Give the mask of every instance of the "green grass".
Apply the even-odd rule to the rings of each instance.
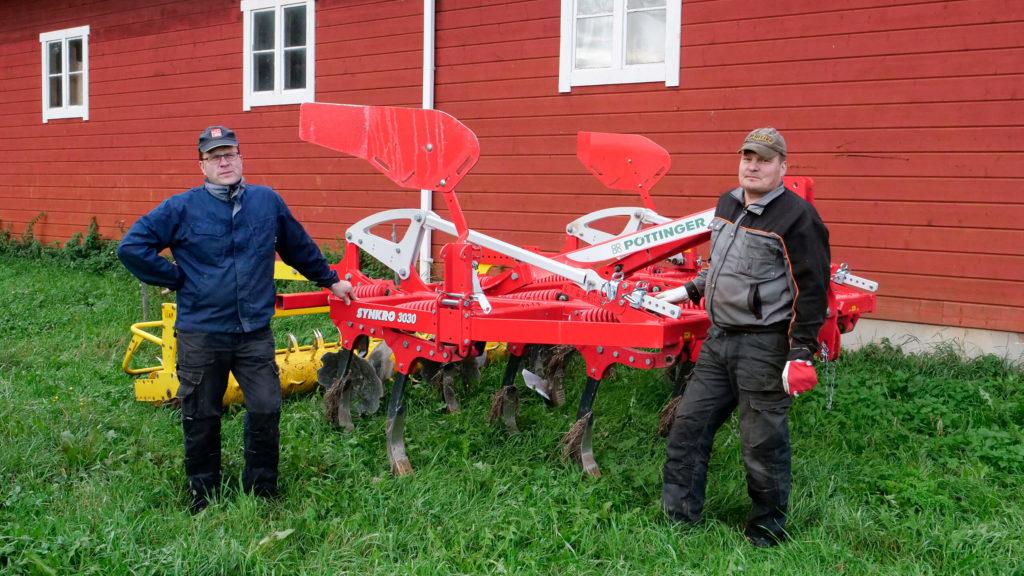
[[[71,267],[63,260],[0,253],[0,574],[530,574],[1024,574],[1024,441],[1024,376],[991,357],[963,364],[950,353],[908,358],[886,345],[847,355],[839,364],[833,409],[826,410],[826,386],[795,402],[792,414],[794,477],[790,542],[772,551],[752,549],[739,533],[748,505],[735,419],[719,432],[712,464],[705,524],[686,530],[667,524],[658,507],[665,442],[654,434],[657,413],[670,389],[656,374],[622,371],[604,384],[597,401],[596,451],[605,475],[597,481],[558,459],[557,439],[572,424],[575,406],[549,409],[536,397],[524,395],[520,434],[513,436],[483,422],[502,367],[488,367],[481,384],[460,394],[463,412],[448,416],[433,389],[409,389],[408,447],[416,473],[396,479],[387,472],[382,415],[358,420],[355,434],[341,434],[324,421],[318,394],[287,400],[282,417],[281,500],[268,503],[231,491],[200,515],[190,516],[183,484],[181,435],[175,411],[134,402],[130,379],[119,370],[132,322],[140,320],[139,285],[120,269],[101,266]],[[236,482],[241,468],[241,412],[225,416],[225,474]],[[323,319],[282,320],[277,333],[292,329],[304,344]],[[568,396],[578,398],[583,374],[577,364]]]

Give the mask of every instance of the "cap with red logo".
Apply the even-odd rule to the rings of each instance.
[[[222,126],[209,126],[200,135],[198,143],[198,148],[201,153],[205,153],[215,148],[223,146],[239,146],[235,133],[229,128]]]

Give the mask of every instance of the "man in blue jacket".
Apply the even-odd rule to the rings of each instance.
[[[177,291],[177,370],[185,450],[185,468],[194,511],[202,510],[220,484],[221,453],[220,432],[223,397],[231,371],[243,390],[245,400],[243,489],[266,498],[277,494],[281,394],[273,334],[269,326],[275,305],[273,274],[276,251],[286,263],[348,303],[352,286],[330,268],[322,253],[276,192],[268,187],[250,184],[244,180],[242,159],[235,133],[224,126],[210,126],[198,137],[199,166],[205,177],[204,184],[169,198],[130,227],[119,246],[118,255],[125,267],[143,282]],[[160,256],[163,249],[170,248],[174,263]]]

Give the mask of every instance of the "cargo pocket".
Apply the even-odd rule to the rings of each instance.
[[[177,373],[179,385],[176,397],[182,401],[193,395],[201,382],[203,374],[201,370],[179,368]]]
[[[763,395],[750,394],[748,397],[750,407],[754,410],[761,413],[778,414],[783,414],[790,406],[792,401],[788,394],[780,398],[775,394]]]
[[[783,392],[748,394],[749,409],[741,410],[740,419],[741,435],[744,447],[743,455],[748,474],[755,476],[755,483],[765,486],[777,486],[788,475],[789,445],[788,419],[787,414],[792,399]]]
[[[179,383],[176,398],[181,408],[183,418],[195,418],[203,416],[199,412],[199,395],[197,391],[201,383],[203,375],[202,369],[192,369],[179,367],[177,371],[177,375]]]
[[[743,237],[743,244],[740,251],[740,260],[738,264],[738,272],[759,282],[771,280],[783,273],[782,260],[782,253],[778,241],[773,237],[768,235],[746,230]]]

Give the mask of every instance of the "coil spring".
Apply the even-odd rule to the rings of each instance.
[[[555,274],[547,274],[549,275],[540,276],[534,279],[534,283],[542,283],[556,281],[565,281],[564,278]]]
[[[569,281],[563,277],[553,274],[549,274],[535,279],[530,285],[538,287],[536,289],[546,289],[549,287],[554,287],[566,284]]]
[[[436,301],[432,300],[418,300],[397,305],[396,307],[399,308],[414,310],[419,311],[425,311],[423,312],[434,310],[436,306]]]
[[[703,306],[700,305],[689,300],[684,302],[676,303],[676,305],[683,309],[692,310],[702,310]]]
[[[618,320],[614,313],[609,310],[598,308],[589,308],[578,312],[577,319],[584,322],[610,322],[617,323]]]
[[[506,298],[530,300],[550,301],[559,300],[564,301],[568,299],[567,295],[560,291],[555,289],[550,289],[546,290],[532,290],[502,295]]]
[[[368,284],[354,286],[351,293],[357,298],[361,298],[385,296],[390,295],[390,287],[384,283],[374,283]]]

